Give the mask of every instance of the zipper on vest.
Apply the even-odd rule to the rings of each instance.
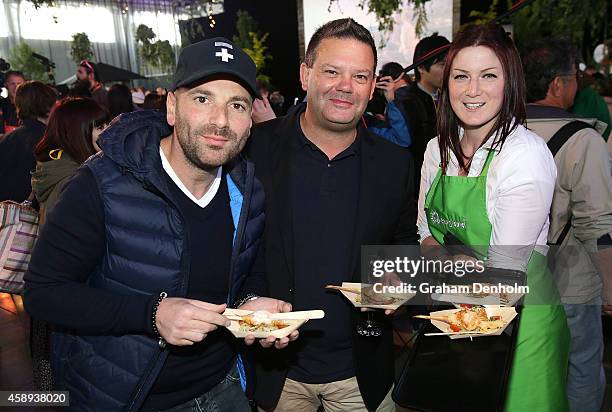
[[[163,350],[160,350],[157,344],[156,345],[157,351],[155,356],[151,363],[151,367],[146,370],[145,374],[145,378],[140,381],[135,393],[128,405],[128,411],[139,410],[144,402],[144,398],[142,399],[138,399],[142,396],[143,388],[146,386],[150,390],[154,383],[151,377],[154,376],[156,380],[164,362],[160,362],[160,358],[163,354]],[[138,407],[139,408],[135,409],[136,403],[138,400]]]
[[[227,303],[228,307],[232,307],[234,302],[230,301],[235,297],[232,293],[232,289],[235,271],[237,266],[237,261],[243,239],[243,237],[251,199],[254,182],[254,167],[247,162],[245,162],[246,168],[246,174],[245,189],[243,195],[243,200],[237,228],[236,229],[236,238],[234,243],[230,265],[229,287],[228,292],[228,301]]]

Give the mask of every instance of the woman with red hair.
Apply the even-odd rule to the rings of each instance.
[[[418,223],[422,249],[425,254],[443,244],[460,243],[469,246],[478,258],[485,261],[486,267],[526,274],[528,288],[518,326],[518,333],[505,402],[505,411],[563,411],[568,409],[565,387],[569,346],[569,333],[563,308],[560,304],[556,287],[548,270],[546,256],[547,248],[548,216],[552,200],[556,176],[556,167],[552,156],[543,139],[525,128],[525,83],[520,58],[512,40],[499,25],[489,24],[469,27],[458,33],[449,50],[444,70],[443,85],[438,117],[438,137],[430,141],[425,152],[420,189]],[[453,259],[466,259],[463,255]]]

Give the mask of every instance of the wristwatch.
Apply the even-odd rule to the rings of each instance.
[[[234,306],[236,308],[238,308],[246,303],[256,299],[260,297],[259,295],[253,293],[249,293],[240,299],[235,301]]]

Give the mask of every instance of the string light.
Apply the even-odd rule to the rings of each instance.
[[[209,25],[211,29],[214,29],[215,25],[216,27],[216,22],[213,15],[213,5],[214,1],[206,4],[206,7],[209,20]]]

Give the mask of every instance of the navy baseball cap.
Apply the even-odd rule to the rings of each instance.
[[[180,53],[171,90],[174,91],[181,87],[187,86],[211,76],[221,74],[226,74],[232,76],[256,98],[261,98],[256,85],[256,77],[257,71],[254,61],[240,48],[225,38],[217,37],[198,42],[185,47]]]

